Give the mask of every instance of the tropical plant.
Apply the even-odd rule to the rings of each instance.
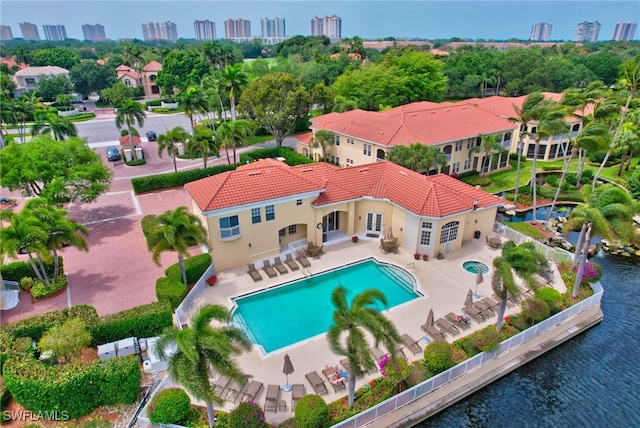
[[[174,171],[177,172],[176,158],[179,154],[179,150],[176,143],[180,143],[185,144],[189,138],[189,134],[181,127],[176,127],[164,134],[159,135],[157,139],[158,149],[158,156],[162,158],[162,153],[165,152],[171,157],[173,161]]]
[[[319,130],[314,133],[311,142],[314,148],[320,147],[322,150],[322,159],[326,159],[327,153],[331,146],[335,143],[335,139],[333,134],[326,130]]]
[[[197,244],[207,244],[207,234],[206,230],[201,223],[200,218],[188,212],[187,207],[181,206],[172,211],[169,210],[156,217],[154,227],[152,228],[148,238],[148,247],[152,254],[152,258],[155,263],[159,265],[160,256],[163,252],[170,251],[176,251],[182,276],[183,283],[187,284],[186,272],[184,262],[184,257],[189,255],[188,248]]]
[[[480,176],[483,176],[485,172],[490,172],[493,162],[493,158],[496,153],[501,155],[507,152],[507,150],[503,148],[499,140],[500,135],[496,134],[489,135],[480,135],[481,142],[481,146],[474,146],[469,152],[469,157],[474,153],[482,151],[484,155],[481,162],[480,169]]]
[[[232,147],[233,153],[233,164],[237,163],[236,148],[244,146],[247,139],[253,132],[253,125],[250,121],[243,119],[240,120],[223,122],[218,128],[218,135],[223,145],[227,148]]]
[[[44,115],[37,115],[36,121],[32,125],[31,133],[35,136],[50,134],[54,137],[55,140],[62,140],[66,137],[77,137],[77,131],[74,124],[66,117],[53,113],[48,113]]]
[[[204,125],[197,125],[195,128],[195,132],[193,136],[187,143],[187,148],[190,153],[200,155],[202,156],[204,169],[206,168],[209,155],[212,154],[219,155],[220,137],[220,133]],[[229,155],[227,151],[227,157],[229,162]]]
[[[200,113],[206,113],[209,107],[209,103],[203,90],[197,86],[191,85],[183,92],[179,93],[176,97],[181,107],[189,118],[191,126],[192,136],[195,132],[194,115]]]
[[[384,344],[390,355],[394,355],[397,345],[401,340],[394,324],[384,315],[374,307],[376,302],[386,305],[387,301],[383,293],[375,289],[366,290],[354,297],[350,306],[347,300],[345,287],[339,286],[332,292],[331,300],[335,310],[333,314],[333,322],[327,333],[329,344],[333,352],[347,357],[349,361],[348,370],[348,401],[349,409],[353,406],[356,376],[360,376],[366,371],[375,370],[376,366],[370,350],[370,345],[365,335],[365,330],[372,335],[376,345],[380,342]]]
[[[441,166],[445,166],[447,162],[446,154],[436,147],[428,146],[424,144],[418,142],[405,146],[394,146],[389,153],[389,159],[390,161],[415,171],[428,171],[433,168],[437,168]]]
[[[62,358],[67,361],[73,356],[77,354],[80,350],[87,347],[91,343],[92,337],[87,328],[85,322],[78,318],[72,318],[59,325],[55,325],[48,330],[38,342],[38,348],[41,353],[51,349],[58,358]]]
[[[131,160],[135,161],[136,159],[135,146],[133,138],[132,128],[136,123],[141,127],[143,126],[146,115],[142,105],[136,101],[127,99],[118,106],[115,120],[115,124],[118,129],[122,129],[125,125],[128,131],[131,154]]]
[[[227,309],[220,305],[208,305],[201,308],[190,321],[190,326],[183,329],[175,327],[166,329],[156,343],[156,355],[163,360],[168,360],[168,373],[173,380],[183,386],[193,397],[206,403],[208,418],[210,427],[214,426],[214,404],[223,404],[222,399],[216,395],[209,379],[211,369],[217,370],[221,374],[242,383],[245,377],[238,367],[233,357],[243,351],[249,351],[252,344],[244,331],[236,327],[229,325],[230,315]],[[216,322],[218,326],[212,326],[212,322]]]
[[[222,83],[227,90],[229,95],[232,122],[236,120],[236,99],[240,96],[243,89],[248,84],[248,75],[243,69],[243,64],[241,63],[231,65],[227,65],[222,71]]]

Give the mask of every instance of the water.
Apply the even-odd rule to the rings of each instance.
[[[638,366],[638,351],[640,347],[640,280],[638,276],[640,260],[610,256],[598,256],[592,260],[601,264],[605,272],[601,280],[605,291],[602,301],[603,321],[598,325],[531,362],[417,426],[422,427],[557,427],[640,427],[640,370]]]
[[[332,323],[332,316],[335,309],[331,302],[331,294],[338,285],[342,285],[347,291],[347,299],[350,304],[354,296],[367,289],[375,288],[383,291],[387,301],[387,307],[377,304],[375,309],[382,310],[390,308],[419,297],[413,290],[413,284],[409,282],[410,277],[398,268],[388,265],[382,265],[372,260],[359,263],[291,283],[287,285],[249,296],[236,299],[238,307],[232,318],[246,329],[252,339],[263,347],[266,353],[309,338],[327,331]]]
[[[504,215],[504,220],[501,220],[506,223],[513,222],[523,222],[532,220],[533,214],[532,210],[518,212],[513,216],[508,216]],[[568,217],[574,207],[573,205],[557,205],[554,209],[551,218]],[[551,207],[549,206],[544,206],[536,209],[536,221],[542,221],[546,220],[548,214]]]
[[[478,272],[478,266],[484,275],[485,274],[489,273],[489,267],[484,264],[480,262],[472,261],[467,261],[462,264],[463,268],[464,269],[468,272],[473,274],[477,274]]]

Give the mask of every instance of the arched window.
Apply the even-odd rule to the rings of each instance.
[[[444,225],[441,229],[440,244],[446,243],[448,242],[455,241],[457,238],[459,224],[458,220],[453,222],[450,222]]]

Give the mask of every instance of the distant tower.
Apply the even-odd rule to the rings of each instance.
[[[62,41],[67,39],[66,29],[64,25],[43,25],[43,29],[46,40],[53,41]]]
[[[21,31],[23,40],[41,40],[38,32],[37,26],[28,22],[24,22],[19,24]]]
[[[552,24],[546,23],[537,23],[532,26],[531,34],[530,39],[532,41],[549,41],[551,36]]]
[[[577,25],[574,36],[574,41],[579,42],[587,41],[588,42],[595,42],[597,41],[600,29],[600,24],[598,21],[592,22],[588,22],[586,21]]]
[[[0,25],[0,40],[11,40],[13,39],[13,35],[11,27],[6,25]]]
[[[341,39],[341,18],[335,15],[331,16],[325,16],[324,18],[314,17],[311,21],[311,35],[314,36],[323,35],[328,37],[333,42],[337,41]]]
[[[286,38],[285,21],[284,19],[278,18],[273,19],[267,18],[261,18],[261,35],[263,43],[268,44],[275,44],[280,42]]]
[[[83,24],[82,28],[84,40],[93,41],[91,42],[99,41],[103,41],[107,40],[104,27],[103,25],[99,24],[92,25],[88,24]]]
[[[148,22],[142,24],[143,35],[144,41],[159,40],[168,40],[173,42],[177,41],[177,29],[175,24],[166,20],[165,22]]]
[[[628,41],[633,40],[637,24],[636,22],[628,21],[617,21],[616,25],[613,33],[612,40],[619,41]]]
[[[215,23],[208,20],[194,20],[194,34],[196,40],[216,40],[216,32]]]
[[[225,22],[225,38],[232,40],[247,40],[251,38],[251,24],[249,20],[239,19],[226,19]]]

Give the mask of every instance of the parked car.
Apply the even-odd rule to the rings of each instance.
[[[121,154],[117,147],[115,146],[108,146],[106,152],[108,161],[116,161],[121,160]]]
[[[25,247],[23,246],[21,246],[18,250],[18,254],[27,254],[27,251]],[[65,241],[63,241],[58,249],[64,248],[70,245],[70,243]]]
[[[148,141],[155,141],[157,140],[157,136],[156,132],[151,130],[152,131],[147,131],[146,134]]]

